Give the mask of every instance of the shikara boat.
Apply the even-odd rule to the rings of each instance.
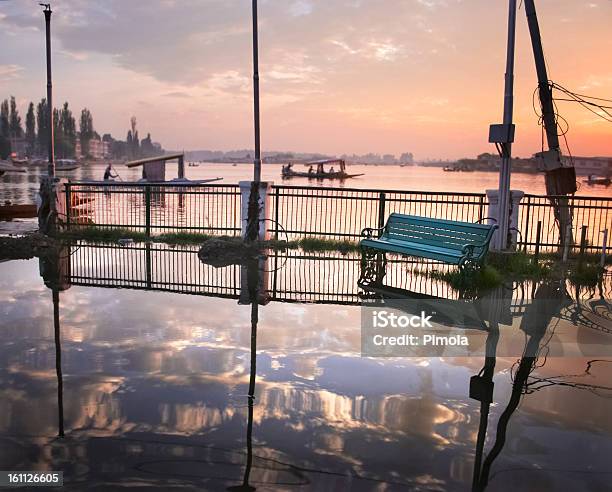
[[[289,179],[295,177],[301,177],[320,180],[324,179],[337,180],[342,180],[365,175],[363,174],[348,174],[346,171],[346,164],[344,160],[340,159],[329,159],[327,160],[313,161],[306,164],[306,166],[311,166],[308,172],[293,171],[293,164],[290,164],[283,166],[281,174],[283,179]],[[333,166],[334,164],[338,165],[340,169],[339,171],[334,171]],[[329,164],[331,167],[329,171],[325,171],[324,166]]]
[[[37,210],[36,205],[32,204],[20,205],[16,205],[11,204],[7,205],[0,205],[0,219],[5,220],[17,218],[32,218],[37,216]]]
[[[60,159],[56,161],[56,165],[55,168],[56,172],[71,171],[79,168],[80,164],[76,161],[71,159]]]
[[[589,185],[599,185],[608,186],[612,183],[612,179],[605,177],[598,177],[591,175],[589,175],[587,180],[583,181]]]

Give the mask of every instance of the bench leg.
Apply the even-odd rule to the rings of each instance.
[[[374,284],[381,284],[383,279],[386,274],[386,266],[387,262],[385,253],[367,248],[362,248],[360,271],[360,276],[358,281],[358,285],[363,286]]]

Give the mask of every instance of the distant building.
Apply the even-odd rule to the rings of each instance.
[[[586,176],[591,175],[608,177],[612,177],[612,157],[573,157],[572,159],[577,175],[581,175]],[[563,159],[567,160],[568,156]]]
[[[103,141],[97,138],[93,138],[89,140],[89,156],[93,159],[103,159],[109,157],[111,154],[111,142],[107,141]],[[86,156],[84,156],[82,151],[80,139],[77,138],[75,146],[75,155],[77,159],[81,159]]]
[[[99,159],[103,159],[104,155],[104,146],[102,141],[98,139],[93,138],[89,140],[89,154],[92,158],[97,160]]]

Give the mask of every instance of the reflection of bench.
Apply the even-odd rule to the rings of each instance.
[[[389,217],[385,226],[380,229],[367,228],[362,231],[362,240],[359,245],[366,254],[379,251],[398,253],[404,255],[426,258],[449,264],[457,265],[462,268],[467,265],[482,265],[488,251],[491,238],[497,226],[437,219],[393,213]],[[374,237],[374,231],[379,231],[379,237]]]

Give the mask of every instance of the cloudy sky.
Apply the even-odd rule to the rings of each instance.
[[[461,157],[492,149],[487,143],[488,124],[501,121],[505,54],[507,0],[260,0],[260,26],[262,113],[262,143],[265,150],[317,151],[331,153],[400,152],[413,151],[418,158]],[[141,135],[148,131],[168,149],[228,149],[252,147],[252,113],[250,0],[58,0],[53,2],[54,95],[57,104],[67,99],[74,108],[90,107],[97,131],[125,138],[130,116],[137,115]],[[550,77],[570,89],[596,96],[612,98],[611,30],[612,0],[537,0]],[[38,100],[45,95],[44,20],[37,0],[0,0],[0,97],[16,96],[23,113],[29,100]],[[517,154],[528,155],[541,147],[541,133],[531,105],[536,78],[523,8],[518,15],[516,86]],[[574,155],[612,155],[612,125],[569,103],[560,103],[560,110],[570,123],[569,142]]]

